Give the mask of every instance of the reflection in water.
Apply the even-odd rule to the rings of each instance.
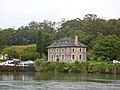
[[[9,80],[9,81],[16,80],[22,80],[23,81],[28,79],[29,80],[33,80],[34,73],[29,73],[15,72],[0,72],[0,81],[4,81]]]
[[[0,72],[0,90],[87,90],[106,90],[120,90],[120,75],[106,74],[89,74],[83,73],[85,74],[75,73],[61,73],[45,72],[41,72],[37,73],[33,72]]]
[[[55,80],[64,81],[62,80],[67,81],[83,81],[96,79],[100,79],[113,80],[120,80],[120,75],[116,74],[117,75],[111,74],[94,74],[80,73],[35,73],[35,75],[34,79],[37,80]]]

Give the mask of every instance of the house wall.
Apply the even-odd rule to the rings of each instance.
[[[0,54],[0,59],[7,59],[7,54],[4,55]]]
[[[0,55],[0,59],[4,59],[4,56],[2,55]]]
[[[72,47],[67,47],[65,48],[49,48],[48,51],[48,61],[52,62],[56,62],[58,60],[60,62],[68,62],[69,63],[77,61],[82,62],[86,62],[86,48]]]

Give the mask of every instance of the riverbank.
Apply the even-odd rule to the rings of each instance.
[[[58,62],[42,62],[38,60],[36,60],[35,63],[35,68],[37,72],[43,72],[41,71],[45,72],[49,71],[62,72],[69,72],[84,73],[97,73],[104,74],[102,73],[107,74],[120,74],[120,64],[106,64],[105,62],[95,61],[90,61],[79,63],[81,62],[70,63],[66,63],[60,62],[56,63]]]
[[[0,66],[0,72],[35,72],[35,67],[33,66],[6,66],[2,65],[4,66]]]

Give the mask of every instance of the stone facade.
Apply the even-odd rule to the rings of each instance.
[[[86,47],[85,46],[75,45],[70,44],[72,43],[67,43],[67,45],[63,45],[62,43],[62,45],[58,45],[56,48],[55,45],[53,45],[49,47],[48,48],[48,61],[53,62],[58,62],[56,61],[60,62],[64,62],[73,63],[76,61],[81,62],[86,62]],[[60,39],[60,42],[66,41],[67,42],[71,41],[66,39],[62,41]],[[75,43],[76,43],[76,42],[74,39]],[[59,42],[58,40],[57,44]]]

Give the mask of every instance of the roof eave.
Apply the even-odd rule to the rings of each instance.
[[[80,47],[87,48],[87,46],[55,46],[51,47],[46,47],[49,48],[58,48],[69,47]]]

